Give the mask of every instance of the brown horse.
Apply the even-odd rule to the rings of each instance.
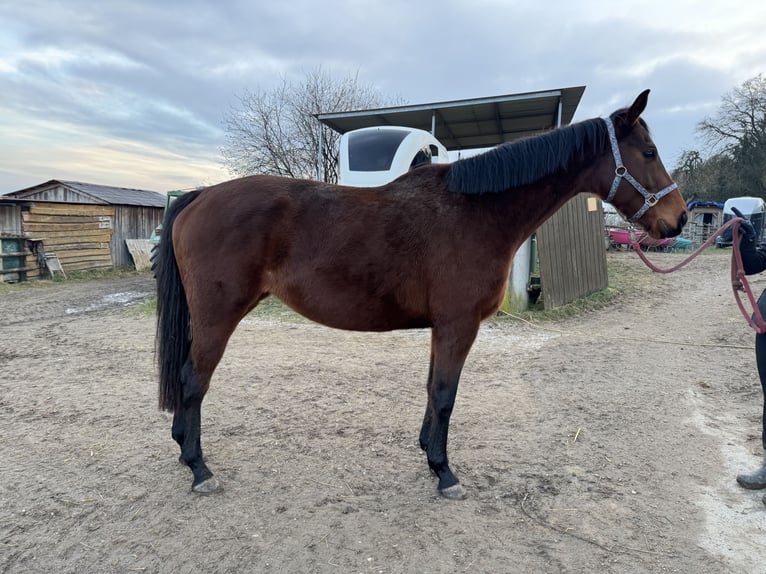
[[[419,439],[443,496],[462,499],[465,492],[449,466],[447,455],[448,428],[461,372],[482,320],[495,313],[503,299],[513,255],[524,240],[568,200],[582,191],[610,199],[623,214],[631,216],[655,239],[678,235],[688,218],[685,203],[662,164],[641,114],[647,103],[648,89],[629,108],[618,110],[606,119],[595,118],[502,146],[452,164],[422,166],[379,188],[349,188],[321,182],[256,175],[227,182],[178,198],[167,213],[157,260],[159,407],[174,412],[172,435],[181,448],[181,460],[192,469],[194,492],[214,492],[219,485],[203,460],[200,442],[200,408],[213,373],[236,326],[262,299],[272,294],[309,319],[339,329],[373,331],[415,328],[431,328],[431,356],[427,382],[427,405]]]

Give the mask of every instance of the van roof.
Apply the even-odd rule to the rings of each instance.
[[[761,197],[737,197],[728,199],[724,204],[724,213],[733,213],[732,207],[735,207],[744,214],[748,214],[762,212],[766,211],[766,203]]]

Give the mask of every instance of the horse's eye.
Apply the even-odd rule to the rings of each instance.
[[[650,149],[646,151],[643,153],[644,157],[648,159],[652,159],[656,158],[657,154],[656,150],[654,149]]]

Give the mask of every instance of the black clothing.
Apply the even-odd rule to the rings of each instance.
[[[740,244],[740,252],[744,269],[746,275],[751,275],[766,270],[766,246],[762,245],[756,246],[754,241],[742,237]],[[755,340],[755,347],[756,363],[762,388],[764,402],[762,420],[762,442],[764,450],[766,450],[766,334],[757,334]],[[758,299],[758,307],[762,316],[766,319],[766,289]]]
[[[740,252],[742,259],[744,270],[746,275],[756,274],[766,270],[766,247],[762,244],[756,247],[754,240],[748,240],[743,237],[740,243]]]

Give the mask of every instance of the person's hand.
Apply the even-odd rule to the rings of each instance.
[[[739,225],[739,232],[744,240],[752,242],[755,241],[756,235],[755,229],[752,224],[736,207],[732,207],[733,213],[738,217],[742,219]]]

